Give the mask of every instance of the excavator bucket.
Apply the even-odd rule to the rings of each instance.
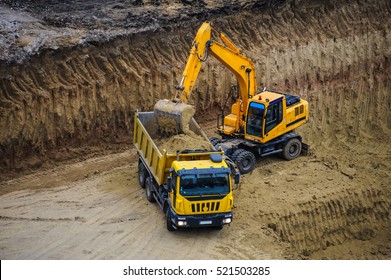
[[[166,99],[160,100],[155,104],[154,109],[155,118],[157,123],[158,129],[158,133],[168,137],[172,135],[181,134],[188,134],[189,130],[189,125],[191,118],[195,115],[195,110],[193,106],[176,101],[172,101]]]

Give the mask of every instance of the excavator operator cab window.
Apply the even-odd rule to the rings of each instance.
[[[269,105],[267,109],[266,118],[265,135],[282,121],[282,99],[279,100]]]
[[[251,102],[249,106],[247,121],[246,130],[247,134],[253,135],[255,136],[262,137],[262,128],[264,112],[265,108],[263,104],[258,103],[254,102]]]

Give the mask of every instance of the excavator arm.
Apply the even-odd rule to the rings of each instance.
[[[251,59],[243,55],[240,50],[225,35],[214,30],[209,22],[205,22],[199,29],[193,42],[189,57],[187,62],[179,88],[181,91],[180,99],[186,103],[196,82],[200,70],[203,63],[208,59],[209,55],[213,56],[230,70],[236,77],[238,82],[241,98],[243,108],[247,108],[249,98],[255,95],[256,87],[255,83],[256,79],[256,73],[254,65]],[[212,39],[212,31],[218,32],[218,36],[223,43],[221,43]]]
[[[193,107],[187,104],[189,98],[196,82],[203,63],[206,62],[210,55],[214,57],[229,69],[236,76],[238,83],[241,96],[232,107],[232,114],[228,115],[223,128],[229,134],[239,130],[243,123],[244,118],[247,114],[248,101],[255,93],[256,87],[255,82],[256,80],[255,75],[256,73],[253,61],[241,53],[240,49],[235,46],[224,34],[214,30],[209,22],[205,22],[199,29],[193,42],[180,84],[177,86],[178,92],[175,100],[161,100],[156,103],[154,109],[158,126],[158,130],[163,134],[186,133],[189,129],[189,122],[195,111]],[[212,39],[212,32],[218,34],[219,41]]]

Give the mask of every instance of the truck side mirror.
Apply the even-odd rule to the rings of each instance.
[[[170,192],[172,191],[172,178],[170,175],[167,179],[167,191]]]
[[[239,184],[240,180],[240,173],[236,172],[234,174],[234,182],[235,184]]]

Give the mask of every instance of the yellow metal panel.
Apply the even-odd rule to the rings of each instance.
[[[269,103],[277,99],[282,97],[283,95],[277,93],[266,91],[263,92],[257,95],[253,98],[251,99],[257,100],[255,101],[261,100]],[[266,101],[267,100],[269,101]]]
[[[234,128],[236,127],[237,117],[237,116],[233,114],[230,114],[224,117],[224,125],[226,126],[230,126]]]
[[[225,134],[230,135],[234,133],[235,131],[235,127],[225,125],[225,126],[220,127],[220,128],[223,132]]]

